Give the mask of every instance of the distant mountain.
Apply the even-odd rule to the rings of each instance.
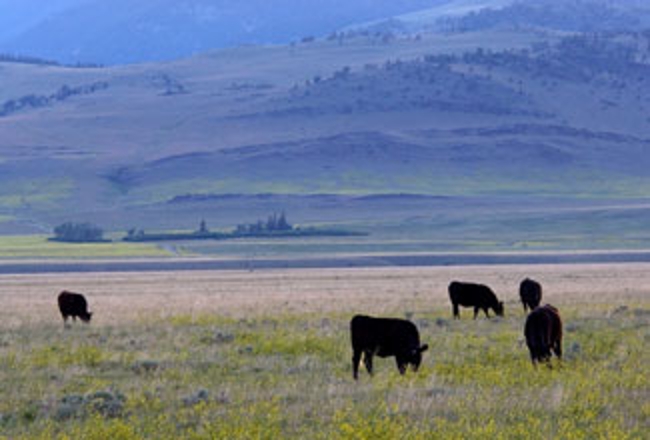
[[[374,33],[473,32],[490,29],[530,29],[571,32],[629,31],[650,27],[650,4],[643,0],[616,1],[612,0],[424,0],[324,0],[316,3],[305,0],[247,1],[223,0],[149,0],[143,3],[124,0],[58,0],[50,2],[0,0],[0,53],[42,58],[68,64],[85,63],[109,65],[177,59],[213,49],[245,45],[284,44],[341,33],[368,32]]]
[[[59,0],[56,9],[46,7],[40,11],[17,10],[15,6],[0,4],[0,15],[11,13],[23,19],[23,23],[0,39],[0,51],[57,60],[66,63],[89,62],[94,63],[115,64],[174,59],[187,56],[210,49],[250,44],[286,43],[308,37],[321,36],[344,26],[361,21],[373,20],[420,9],[444,0],[326,0],[315,2],[304,0],[276,0],[272,1],[254,0],[151,0],[140,2],[129,0],[75,0],[67,0],[69,8]]]
[[[72,7],[77,6],[88,0],[49,0],[45,1],[39,0],[0,0],[0,44],[8,40],[15,38],[33,27],[38,25],[49,18],[63,11]]]

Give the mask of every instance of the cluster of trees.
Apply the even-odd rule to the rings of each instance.
[[[82,223],[66,222],[54,228],[54,237],[50,240],[57,241],[78,243],[91,242],[106,242],[103,236],[103,230],[95,225],[88,223]]]
[[[397,35],[392,30],[393,27],[397,28],[401,27],[398,20],[393,21],[389,20],[376,25],[379,27],[383,26],[386,29],[372,29],[368,28],[354,29],[343,32],[334,32],[327,36],[327,41],[336,41],[341,45],[346,39],[365,38],[369,38],[376,42],[380,42],[383,44],[387,44],[397,39]]]
[[[448,17],[438,20],[436,24],[438,29],[448,32],[464,32],[498,28],[548,28],[567,31],[580,32],[588,32],[624,30],[642,27],[643,20],[625,11],[620,10],[607,2],[581,1],[575,1],[559,2],[555,0],[539,0],[535,2],[515,2],[511,5],[501,8],[486,8],[457,17]]]
[[[625,34],[627,38],[597,34],[577,35],[564,38],[556,44],[543,43],[534,45],[531,50],[526,49],[494,52],[481,49],[466,53],[461,57],[457,57],[453,62],[473,66],[491,72],[505,71],[535,80],[542,79],[541,84],[554,84],[558,81],[585,83],[596,82],[600,86],[605,86],[616,90],[635,83],[643,83],[648,74],[648,67],[644,60],[650,59],[650,51],[646,50],[650,43],[643,34]],[[439,61],[439,57],[431,57],[426,59]]]
[[[331,42],[336,41],[339,45],[343,45],[347,40],[353,40],[363,38],[373,43],[378,44],[387,45],[398,39],[406,39],[419,41],[423,37],[419,33],[413,35],[405,31],[404,26],[399,20],[388,19],[367,28],[352,29],[345,31],[335,31],[326,36],[325,40]],[[294,47],[298,44],[310,44],[317,41],[316,37],[310,35],[302,38],[298,41],[291,42],[291,46]]]
[[[142,229],[132,228],[127,231],[127,235],[125,238],[126,241],[132,241],[137,240],[144,237],[146,232]]]
[[[58,66],[59,64],[58,62],[39,58],[26,56],[6,54],[0,54],[0,62],[7,62],[14,63],[27,64],[47,66]]]
[[[20,55],[16,55],[3,53],[0,56],[0,62],[27,64],[45,66],[61,66],[75,68],[99,68],[104,66],[96,63],[83,63],[79,62],[72,64],[62,64],[56,61],[44,59],[36,57]]]
[[[72,87],[64,85],[51,95],[36,95],[30,94],[17,99],[9,100],[0,105],[0,117],[4,117],[24,109],[31,108],[38,108],[50,105],[54,103],[66,100],[73,96],[91,94],[109,87],[107,82],[102,81],[86,85]]]
[[[255,234],[279,232],[284,232],[293,230],[293,226],[286,221],[286,216],[284,212],[280,213],[281,214],[274,213],[268,217],[266,221],[259,219],[256,223],[246,224],[240,224],[236,226],[235,234],[245,235],[248,234]]]
[[[139,242],[150,241],[162,241],[185,240],[208,239],[220,239],[227,238],[227,234],[220,232],[213,232],[209,230],[205,221],[206,220],[201,220],[198,230],[191,232],[157,233],[147,233],[142,229],[132,228],[127,232],[127,236],[123,238],[123,241]]]
[[[189,93],[183,83],[165,73],[161,73],[152,77],[152,81],[155,86],[165,89],[161,94],[161,96],[171,96],[180,94],[184,94]]]

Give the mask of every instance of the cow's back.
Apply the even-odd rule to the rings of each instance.
[[[80,294],[67,291],[64,291],[59,294],[58,298],[58,302],[59,308],[61,312],[64,316],[85,315],[87,314],[87,302],[84,296]]]
[[[395,318],[378,318],[361,315],[355,315],[351,321],[351,331],[352,345],[354,349],[377,351],[377,354],[382,357],[394,355],[396,351],[406,348],[416,348],[420,346],[419,335],[416,327],[412,322]]]
[[[550,356],[550,349],[554,346],[562,339],[562,322],[558,310],[552,305],[547,304],[536,308],[528,315],[525,324],[524,335],[533,360],[541,360],[545,357]]]
[[[453,281],[448,288],[450,299],[453,303],[468,307],[471,306],[491,306],[498,303],[497,297],[489,287],[481,284],[468,283]]]
[[[529,305],[533,308],[539,306],[542,296],[542,288],[540,283],[531,279],[527,278],[521,282],[520,287],[520,298],[525,304]]]

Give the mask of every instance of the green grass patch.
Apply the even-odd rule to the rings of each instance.
[[[650,353],[645,348],[650,338],[650,303],[633,304],[614,313],[613,303],[572,303],[561,307],[565,322],[565,361],[533,368],[522,340],[523,315],[515,314],[502,319],[442,319],[442,311],[423,315],[417,320],[423,340],[431,344],[420,371],[400,376],[392,359],[375,358],[375,376],[369,377],[364,370],[356,383],[351,376],[348,314],[281,313],[271,310],[264,316],[236,319],[216,314],[179,315],[164,319],[152,317],[115,327],[85,327],[65,330],[37,325],[4,331],[0,346],[0,427],[7,438],[97,438],[267,439],[282,438],[347,439],[451,439],[491,438],[643,439],[650,413]]]
[[[32,208],[37,207],[52,207],[56,202],[69,196],[74,188],[74,184],[72,180],[65,178],[59,179],[47,179],[21,180],[10,182],[0,188],[0,207],[11,208],[24,207],[28,206]]]
[[[92,367],[97,367],[103,362],[107,360],[107,354],[97,347],[92,345],[84,345],[75,347],[71,347],[55,344],[34,349],[27,360],[27,364],[37,368],[44,368],[53,366],[66,367],[77,365]]]
[[[159,257],[170,256],[169,252],[152,244],[119,242],[103,243],[65,243],[50,241],[43,235],[35,235],[31,236],[0,236],[0,258],[10,259],[15,258],[36,258],[41,257],[48,258],[123,257]]]

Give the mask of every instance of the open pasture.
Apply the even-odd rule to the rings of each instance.
[[[244,271],[110,273],[0,276],[0,438],[122,439],[141,438],[348,438],[352,439],[487,438],[592,439],[645,438],[650,426],[650,264],[507,266]],[[410,318],[419,326],[422,342],[429,344],[420,372],[399,376],[393,359],[375,359],[375,375],[371,379],[363,369],[358,382],[352,381],[349,320],[356,313]],[[558,306],[565,324],[563,366],[532,368],[523,336],[524,313],[518,297],[519,282],[528,275],[544,286],[544,301]],[[505,303],[505,318],[472,320],[472,310],[461,309],[461,320],[452,320],[446,285],[455,279],[487,283]],[[56,306],[56,295],[63,289],[84,292],[94,313],[91,325],[76,324],[65,330]]]

